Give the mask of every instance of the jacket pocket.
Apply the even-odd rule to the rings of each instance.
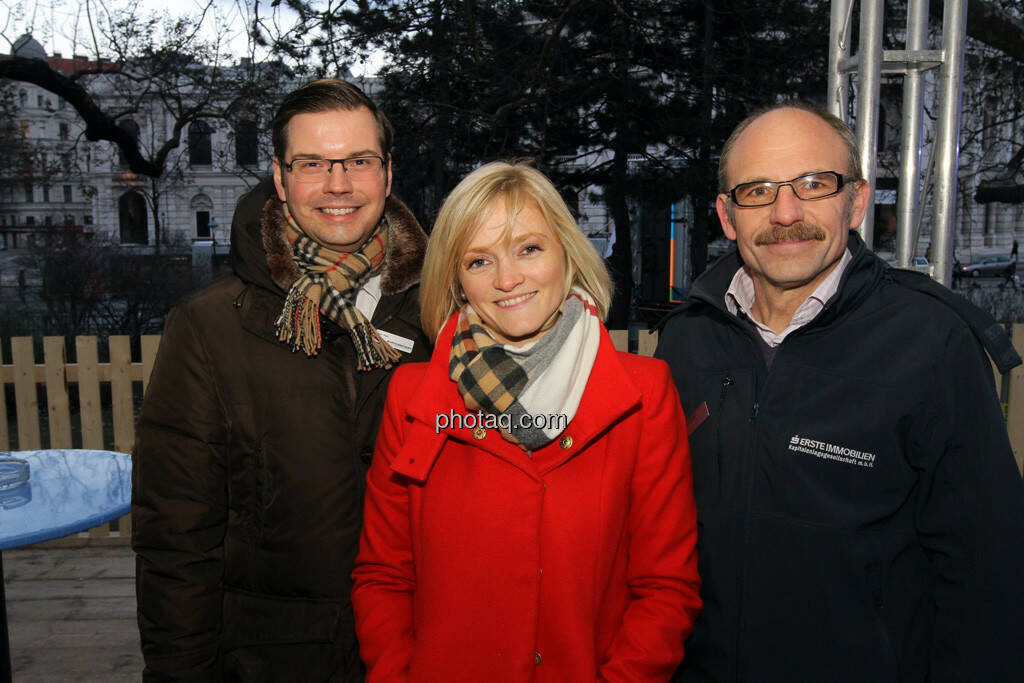
[[[341,605],[336,601],[297,598],[287,598],[234,590],[225,591],[223,603],[223,650],[228,651],[238,648],[265,645],[305,643],[332,643],[336,636],[341,615]]]
[[[685,406],[687,418],[700,420],[688,436],[691,449],[691,459],[694,478],[695,495],[699,510],[715,509],[721,504],[723,487],[729,485],[724,480],[731,475],[725,469],[726,449],[733,449],[742,439],[738,432],[748,427],[745,422],[736,419],[739,404],[736,397],[737,388],[734,372],[701,372],[698,378],[698,385],[702,391],[696,395],[702,402],[695,406]],[[734,452],[728,455],[734,461],[738,459]],[[707,419],[699,419],[702,412],[707,415]]]

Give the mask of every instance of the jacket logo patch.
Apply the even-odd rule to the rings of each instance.
[[[816,458],[831,460],[862,467],[874,467],[877,455],[826,442],[793,435],[790,440],[788,446],[789,450],[815,456]]]

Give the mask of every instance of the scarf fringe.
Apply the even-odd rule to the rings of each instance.
[[[279,340],[288,344],[293,352],[301,350],[308,356],[315,356],[322,344],[322,333],[319,320],[319,308],[316,302],[299,293],[298,297],[289,297],[275,325]]]
[[[373,325],[359,323],[350,328],[350,333],[357,355],[357,367],[361,370],[369,370],[375,368],[389,369],[401,358],[401,354],[380,337]]]

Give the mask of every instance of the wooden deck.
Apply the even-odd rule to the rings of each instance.
[[[127,544],[106,547],[34,548],[3,551],[3,559],[14,683],[67,683],[78,682],[115,683],[141,680],[142,662],[135,613],[134,556]]]

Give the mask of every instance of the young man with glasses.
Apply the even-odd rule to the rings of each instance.
[[[391,195],[391,126],[382,112],[352,83],[330,79],[309,83],[286,96],[272,124],[273,176],[240,200],[232,223],[232,274],[195,294],[170,312],[140,418],[133,470],[133,546],[136,551],[138,612],[147,681],[360,681],[364,678],[353,626],[350,576],[361,528],[364,485],[390,375],[397,364],[430,357],[418,316],[418,282],[427,238],[407,208]]]
[[[688,300],[665,321],[656,355],[670,363],[688,420],[699,525],[698,551],[704,604],[676,681],[863,682],[1007,681],[1020,677],[1019,650],[1024,638],[1024,490],[1008,439],[984,346],[1004,372],[1020,362],[999,326],[988,316],[922,275],[888,268],[853,232],[865,215],[870,189],[862,178],[852,131],[840,120],[807,104],[786,103],[763,110],[741,123],[723,147],[716,207],[726,236],[739,246],[695,281]]]

